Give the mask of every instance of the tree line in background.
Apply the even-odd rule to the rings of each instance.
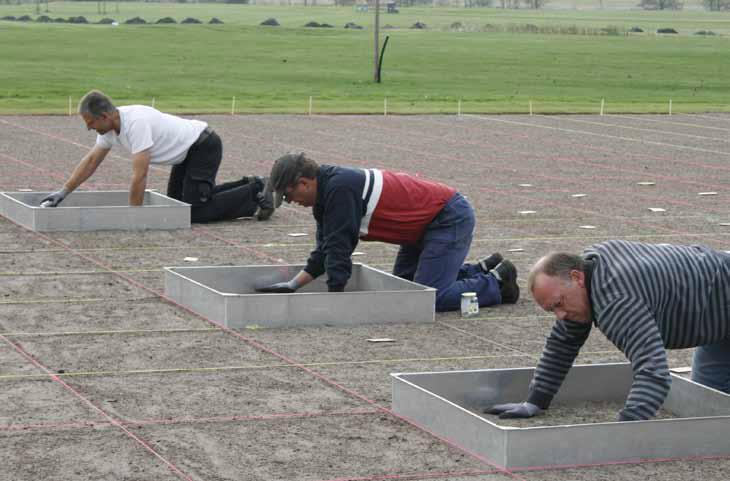
[[[463,6],[467,8],[494,7],[506,9],[542,9],[550,0],[463,0]],[[685,4],[680,0],[640,0],[638,6],[646,10],[681,10]],[[254,4],[257,0],[142,0],[153,3],[223,3]],[[446,6],[451,5],[450,0],[398,0],[394,3],[399,7],[426,6]],[[730,11],[730,0],[703,0],[703,7],[709,11]],[[0,4],[14,4],[18,5],[31,3],[36,5],[39,11],[41,5],[45,5],[45,11],[49,11],[48,0],[0,0]],[[325,3],[333,2],[334,6],[353,6],[357,4],[374,4],[374,0],[325,0]],[[100,13],[106,13],[106,1],[94,0],[67,0],[65,1],[96,2],[99,7]],[[289,0],[289,4],[303,2],[305,6],[310,5],[317,6],[317,0]],[[120,1],[140,1],[138,0],[115,0],[116,5]],[[600,6],[603,7],[603,0],[599,0]],[[385,4],[387,0],[382,0],[381,3]]]
[[[639,6],[647,10],[681,10],[683,7],[683,2],[679,0],[641,0]],[[730,0],[703,0],[703,5],[706,10],[713,11],[725,11],[730,10]]]

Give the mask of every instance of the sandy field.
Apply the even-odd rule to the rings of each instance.
[[[306,209],[285,204],[268,222],[242,219],[176,231],[34,233],[0,216],[0,460],[0,481],[63,480],[230,480],[293,481],[440,480],[444,481],[727,480],[730,459],[684,459],[510,472],[393,414],[389,373],[535,366],[553,318],[538,309],[525,292],[517,304],[483,309],[477,318],[462,319],[459,313],[437,314],[435,323],[228,330],[165,300],[163,266],[303,263],[314,243],[314,220]],[[524,278],[532,263],[550,250],[580,251],[592,243],[615,238],[661,243],[699,243],[730,250],[728,200],[730,115],[659,116],[202,116],[224,139],[224,157],[218,181],[267,174],[275,158],[289,151],[304,151],[321,163],[403,170],[449,184],[468,196],[477,211],[477,229],[468,259],[476,260],[498,251],[517,264],[524,292]],[[77,117],[0,117],[0,191],[58,189],[95,139]],[[127,153],[115,150],[82,189],[127,189],[132,168]],[[578,358],[579,363],[621,362],[625,357],[598,332],[593,332]],[[357,261],[389,271],[398,247],[363,241]],[[590,408],[557,412],[559,423],[591,422]],[[147,187],[165,192],[168,170],[153,167]],[[670,351],[671,367],[690,365],[692,352]],[[610,419],[617,406],[602,406],[595,421]],[[393,338],[393,343],[371,343],[368,338]]]

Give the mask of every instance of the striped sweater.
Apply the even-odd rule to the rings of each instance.
[[[716,251],[704,246],[679,246],[664,244],[657,245],[615,240],[597,244],[584,251],[584,258],[592,260],[594,265],[589,290],[594,323],[618,349],[624,353],[632,365],[633,383],[625,404],[619,415],[619,420],[640,420],[652,418],[664,402],[670,387],[670,379],[666,349],[680,349],[715,343],[730,337],[730,254]],[[557,392],[590,332],[591,324],[557,320],[549,335],[530,387],[528,401],[546,409]]]

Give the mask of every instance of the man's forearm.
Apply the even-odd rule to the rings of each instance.
[[[72,192],[90,177],[96,170],[102,159],[97,159],[93,154],[86,155],[74,170],[69,178],[64,185],[67,192]]]
[[[129,206],[139,206],[143,205],[146,185],[146,177],[140,178],[135,177],[132,181],[129,191]]]
[[[132,161],[133,167],[133,173],[129,193],[129,206],[139,206],[143,205],[147,178],[150,161],[150,156],[149,151],[143,151],[133,155]]]

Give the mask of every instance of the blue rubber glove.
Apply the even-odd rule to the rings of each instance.
[[[50,194],[41,200],[41,204],[40,202],[41,207],[55,207],[59,205],[65,198],[69,194],[65,187],[59,190]]]
[[[524,402],[520,403],[511,403],[494,405],[484,410],[484,413],[491,414],[498,414],[500,419],[519,418],[530,418],[540,413],[541,409],[537,406],[528,402]]]

